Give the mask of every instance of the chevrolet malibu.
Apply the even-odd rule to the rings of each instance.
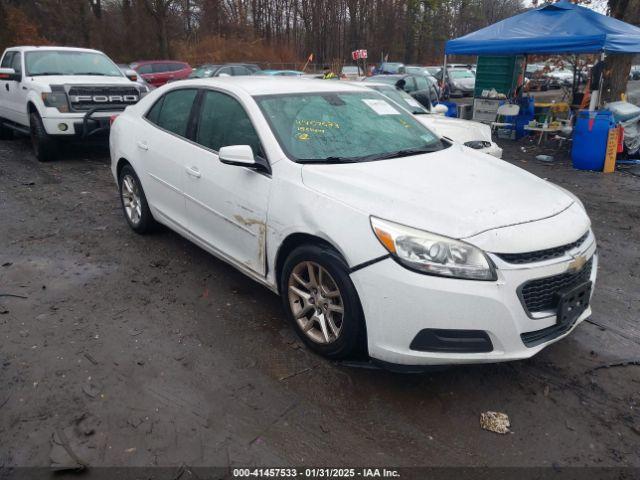
[[[281,296],[291,326],[310,349],[333,360],[365,354],[382,365],[407,368],[424,365],[494,362],[527,358],[567,335],[591,313],[590,303],[598,262],[595,239],[582,203],[571,193],[507,163],[437,136],[389,99],[368,88],[334,82],[301,79],[235,78],[186,80],[157,89],[115,119],[110,136],[112,171],[118,184],[124,215],[131,228],[140,234],[152,231],[156,223],[164,224]]]

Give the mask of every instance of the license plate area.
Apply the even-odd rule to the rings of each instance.
[[[564,326],[572,325],[587,308],[588,309],[592,286],[592,282],[588,281],[571,288],[558,292],[558,303],[557,324]]]

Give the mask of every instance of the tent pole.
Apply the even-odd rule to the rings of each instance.
[[[596,110],[599,110],[601,105],[602,90],[604,85],[604,74],[605,70],[603,65],[600,71],[600,76],[598,93],[597,98]],[[603,52],[601,55],[601,61],[605,63],[606,56],[607,55]]]
[[[441,89],[441,95],[443,96],[445,92],[445,86],[447,70],[447,55],[445,52],[444,58],[443,65]]]

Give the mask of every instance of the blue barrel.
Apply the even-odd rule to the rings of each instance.
[[[572,158],[573,167],[580,170],[585,170],[602,171],[604,167],[608,140],[609,130],[615,126],[612,113],[608,111],[592,111],[583,110],[578,113],[577,119],[573,135]]]

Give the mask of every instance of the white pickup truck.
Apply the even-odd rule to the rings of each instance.
[[[0,139],[10,139],[15,132],[30,135],[36,157],[42,162],[55,159],[60,141],[64,139],[86,139],[108,133],[110,126],[110,117],[120,112],[130,105],[137,103],[145,92],[143,87],[134,81],[135,71],[123,73],[104,53],[94,50],[63,47],[40,47],[22,46],[5,49],[0,62]]]

